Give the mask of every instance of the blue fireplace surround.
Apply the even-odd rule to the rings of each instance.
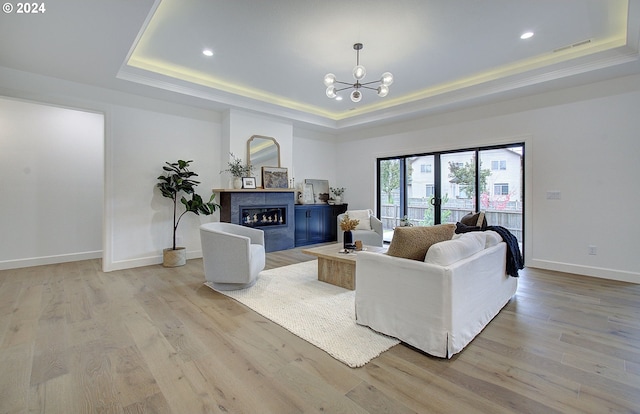
[[[295,247],[295,221],[294,198],[294,189],[273,189],[239,190],[226,189],[213,191],[219,195],[218,200],[220,204],[220,221],[262,229],[265,235],[265,252],[270,252],[288,249]],[[267,216],[276,209],[282,217],[278,216],[277,223],[269,222],[267,217],[265,223],[261,223],[263,212]],[[258,220],[247,220],[247,214],[249,210],[252,217],[257,216]],[[243,210],[246,215],[243,217]]]

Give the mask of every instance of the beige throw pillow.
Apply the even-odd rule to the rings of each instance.
[[[359,222],[355,229],[356,230],[371,230],[370,218],[370,214],[372,214],[372,210],[350,210],[346,212],[351,220],[352,219],[359,220]]]
[[[439,242],[452,239],[455,229],[455,224],[443,224],[439,225],[426,227],[417,226],[411,227],[395,227],[394,234],[391,243],[388,249],[387,254],[392,256],[423,261],[430,246]]]

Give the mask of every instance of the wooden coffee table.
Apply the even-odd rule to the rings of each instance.
[[[318,247],[302,250],[303,253],[318,257],[318,280],[352,290],[355,290],[355,275],[357,251],[352,253],[347,254],[338,252],[343,248],[342,242]],[[364,246],[363,250],[371,252],[381,253],[386,251],[388,247]]]

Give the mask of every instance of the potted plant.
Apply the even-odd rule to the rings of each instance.
[[[338,188],[336,188],[330,187],[330,190],[334,197],[335,204],[341,204],[342,202],[342,195],[346,189],[342,187]]]
[[[253,166],[249,164],[243,164],[242,159],[237,157],[232,153],[230,153],[231,159],[228,163],[228,168],[220,173],[226,172],[231,174],[233,178],[233,188],[239,189],[242,188],[242,182],[241,178],[250,176],[252,172]]]
[[[353,242],[353,237],[352,230],[356,230],[355,229],[359,223],[359,220],[355,219],[350,219],[349,215],[345,214],[342,219],[340,223],[340,227],[343,232],[343,248],[346,250],[352,250],[356,247]]]
[[[404,217],[400,219],[400,226],[403,227],[409,227],[414,226],[407,215],[404,215]]]
[[[198,176],[195,172],[189,171],[189,166],[192,160],[187,161],[179,160],[173,163],[166,162],[162,169],[167,173],[158,177],[159,182],[156,186],[161,192],[163,196],[172,199],[173,203],[173,240],[172,247],[163,250],[163,265],[166,267],[174,267],[186,264],[186,247],[176,247],[176,232],[181,219],[186,213],[190,212],[198,215],[202,214],[207,215],[213,214],[220,206],[213,201],[215,197],[215,192],[211,197],[208,202],[204,202],[201,196],[195,192],[195,188],[200,182],[192,179]],[[191,196],[191,200],[187,200],[184,195],[180,197],[180,201],[184,206],[185,209],[179,216],[177,206],[178,198],[182,192]]]

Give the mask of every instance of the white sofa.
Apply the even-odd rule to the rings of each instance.
[[[377,331],[396,338],[433,356],[448,358],[461,351],[499,312],[516,292],[518,279],[505,274],[507,245],[498,234],[492,231],[457,234],[454,239],[434,244],[428,249],[424,261],[414,260],[369,252],[359,252],[356,261],[356,320],[358,324],[368,326]]]
[[[205,278],[215,290],[235,290],[242,289],[252,286],[257,281],[258,275],[265,267],[266,260],[264,234],[262,230],[224,222],[213,222],[200,225],[200,230]]]

